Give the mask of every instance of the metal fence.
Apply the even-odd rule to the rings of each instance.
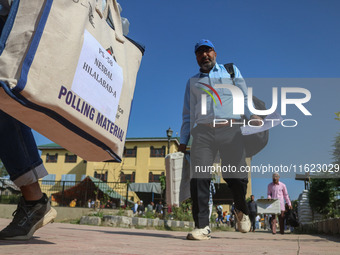
[[[128,200],[127,199],[128,183],[112,182],[94,182],[89,180],[77,181],[47,181],[41,180],[39,181],[42,191],[47,194],[47,195],[55,205],[64,206],[68,206],[72,200],[77,199],[76,207],[88,207],[89,200],[94,201],[100,201],[102,206],[105,206],[109,199],[112,202],[113,206],[119,207],[123,202],[126,206]]]

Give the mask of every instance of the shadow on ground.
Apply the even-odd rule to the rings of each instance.
[[[12,240],[0,240],[0,246],[5,245],[20,245],[33,244],[37,244],[46,245],[55,244],[55,243],[47,241],[42,240],[41,241],[39,237],[34,237],[31,239],[26,241]]]

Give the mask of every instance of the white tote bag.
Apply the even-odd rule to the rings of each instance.
[[[166,179],[166,196],[167,204],[173,206],[180,206],[181,203],[191,197],[190,190],[190,181],[192,177],[190,169],[190,154],[185,154],[181,152],[177,152],[173,153],[167,155],[165,159],[166,173],[167,178]]]
[[[123,35],[119,10],[116,1],[108,0],[103,11],[102,6],[102,1],[90,0],[34,0],[24,1],[14,0],[0,38],[0,109],[17,119],[68,150],[89,161],[102,161],[111,160],[120,162],[124,147],[136,79],[144,49],[137,43]]]

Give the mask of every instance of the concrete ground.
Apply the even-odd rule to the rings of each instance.
[[[334,254],[340,255],[340,240],[339,236],[335,237],[310,235],[287,234],[283,235],[278,234],[274,235],[266,231],[260,231],[253,233],[226,232],[224,231],[212,233],[212,239],[207,241],[190,241],[185,239],[187,232],[149,230],[143,229],[129,229],[94,226],[78,225],[62,223],[53,223],[46,226],[36,232],[33,239],[29,241],[0,241],[0,255],[15,254],[60,254],[64,255],[69,254],[267,254],[304,254],[308,255],[321,254],[323,255]],[[0,219],[0,229],[4,227],[11,221],[7,219]]]

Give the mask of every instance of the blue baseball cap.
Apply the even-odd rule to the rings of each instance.
[[[211,41],[206,39],[201,39],[197,44],[196,42],[195,49],[195,54],[196,52],[197,51],[199,47],[203,46],[207,46],[213,48],[215,48]]]

